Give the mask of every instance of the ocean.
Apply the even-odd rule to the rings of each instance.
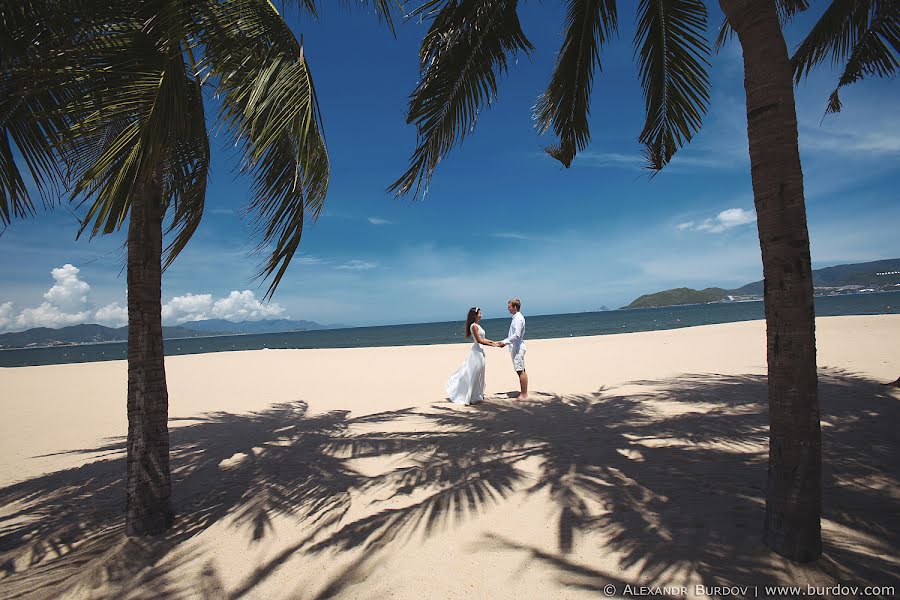
[[[464,341],[464,319],[445,322],[350,328],[328,330],[171,339],[165,341],[166,356],[271,348],[282,349],[376,347],[460,343]],[[672,329],[702,325],[764,319],[764,309],[762,301],[706,304],[551,315],[525,315],[527,319],[526,339],[558,338]],[[0,367],[14,367],[119,360],[126,359],[126,345],[123,341],[86,345],[0,350]],[[892,314],[900,313],[900,292],[884,292],[824,297],[815,298],[816,316]],[[481,324],[489,339],[502,339],[508,330],[509,318],[482,320]]]

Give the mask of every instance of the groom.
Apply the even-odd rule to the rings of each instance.
[[[508,312],[513,315],[507,338],[498,343],[502,347],[509,346],[511,356],[514,368],[519,378],[520,386],[520,392],[519,399],[527,399],[528,389],[528,378],[525,369],[524,359],[526,350],[524,342],[525,326],[525,317],[520,313],[521,303],[518,298],[513,298],[508,301]]]

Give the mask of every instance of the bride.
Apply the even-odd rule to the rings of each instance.
[[[482,346],[499,346],[498,342],[491,341],[485,338],[483,328],[478,324],[482,317],[481,308],[474,307],[469,310],[466,321],[465,338],[474,337],[474,343],[465,361],[456,372],[451,375],[445,387],[450,401],[459,404],[468,405],[483,401],[485,385],[485,355]]]

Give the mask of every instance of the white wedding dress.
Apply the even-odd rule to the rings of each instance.
[[[485,386],[485,353],[482,345],[475,341],[467,356],[465,361],[456,372],[451,375],[446,386],[446,390],[449,400],[454,403],[468,405],[483,401]],[[473,324],[473,328],[477,326],[479,335],[482,339],[486,333],[478,324]]]

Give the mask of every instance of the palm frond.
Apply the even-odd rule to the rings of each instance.
[[[498,76],[506,70],[508,57],[520,51],[530,52],[533,48],[522,31],[517,14],[517,0],[449,0],[436,14],[420,49],[420,81],[411,96],[407,122],[417,124],[417,146],[411,158],[409,169],[388,189],[400,196],[413,191],[416,198],[423,186],[427,186],[440,160],[474,127],[479,111],[492,103],[496,96]]]
[[[169,156],[164,169],[164,197],[172,208],[172,218],[168,233],[175,233],[166,250],[164,269],[168,268],[184,248],[199,226],[203,215],[210,160],[210,148],[206,124],[201,85],[192,52],[189,48],[187,53],[191,58],[191,67],[194,77],[191,86],[187,87],[186,102],[188,110],[184,116],[186,120],[184,135],[175,141],[169,152]]]
[[[13,218],[20,218],[33,214],[34,210],[33,204],[24,181],[18,169],[13,151],[10,145],[7,132],[4,130],[0,136],[0,225],[8,225]]]
[[[107,144],[94,162],[82,172],[73,189],[73,197],[80,197],[81,203],[89,206],[81,231],[90,229],[92,237],[101,233],[110,233],[121,227],[127,217],[135,191],[141,177],[155,171],[166,181],[181,140],[189,137],[192,107],[186,102],[191,84],[180,53],[167,59],[160,54],[142,63],[143,70],[132,70],[123,75],[128,84],[111,88],[101,99],[92,115],[71,129],[71,135],[76,136],[80,150],[91,140],[108,139]],[[95,150],[83,149],[84,154],[92,156]],[[116,65],[121,70],[127,65]],[[116,131],[118,123],[122,129]]]
[[[658,171],[667,164],[678,148],[689,141],[700,127],[710,99],[710,86],[707,72],[709,48],[704,36],[707,17],[706,8],[702,0],[640,0],[638,25],[635,37],[635,52],[637,56],[647,115],[644,128],[638,139],[646,146],[647,168]]]
[[[800,45],[791,60],[795,81],[798,82],[830,54],[833,66],[843,65],[843,71],[837,86],[829,97],[826,114],[839,112],[842,106],[839,96],[840,89],[868,76],[892,77],[900,66],[900,1],[867,0],[858,2],[836,1],[832,3]]]
[[[71,196],[88,207],[79,235],[88,230],[91,236],[111,232],[121,227],[128,215],[137,185],[151,173],[156,173],[163,183],[164,207],[175,206],[172,228],[179,231],[168,249],[167,265],[187,241],[183,234],[193,232],[202,212],[202,199],[208,164],[208,146],[198,84],[193,67],[185,62],[183,43],[193,37],[195,31],[194,16],[186,3],[169,0],[132,5],[131,22],[97,31],[90,39],[91,61],[77,69],[86,94],[76,102],[79,119],[69,128],[63,141],[67,163],[76,175]],[[189,206],[195,206],[195,214],[189,216]]]
[[[776,6],[782,27],[789,22],[795,15],[808,9],[809,5],[808,0],[776,0]],[[714,45],[716,53],[733,37],[734,31],[724,18],[718,32]]]
[[[62,194],[61,183],[64,177],[55,143],[57,129],[45,114],[56,109],[46,101],[52,101],[53,95],[22,92],[9,98],[10,110],[8,117],[0,123],[0,223],[7,225],[13,219],[34,215],[34,203],[29,192],[29,186],[19,167],[19,159],[25,163],[29,180],[33,182],[45,206],[52,206]]]
[[[406,14],[406,19],[409,20],[415,19],[430,20],[437,16],[441,10],[445,7],[449,0],[424,0],[414,9]]]
[[[85,37],[81,30],[93,28],[95,14],[115,14],[114,10],[106,13],[110,0],[74,0],[61,6],[47,0],[24,0],[0,6],[0,223],[8,224],[12,218],[23,217],[33,213],[34,205],[30,192],[30,181],[46,206],[56,203],[62,195],[64,171],[61,167],[58,145],[60,132],[66,128],[67,118],[61,109],[80,94],[73,89],[73,72],[78,63],[71,56],[81,51],[79,43]],[[19,162],[24,162],[28,175],[20,171]]]
[[[588,122],[592,84],[595,70],[601,70],[600,49],[617,27],[616,0],[569,0],[567,13],[565,38],[548,88],[539,98],[535,107],[536,126],[543,135],[552,127],[560,142],[556,145],[545,148],[547,153],[568,168],[577,151],[583,150],[591,140]]]
[[[322,119],[308,62],[290,30],[272,7],[247,6],[237,15],[231,11],[239,2],[208,13],[203,36],[206,49],[206,63],[210,75],[218,81],[217,93],[223,101],[219,120],[243,152],[244,159],[241,169],[254,177],[252,196],[247,211],[253,218],[260,239],[258,250],[274,247],[257,275],[263,278],[272,278],[266,297],[274,293],[299,245],[305,221],[319,217],[327,193],[330,169],[322,126]],[[249,23],[237,36],[230,25],[238,16]],[[273,20],[280,21],[281,26],[274,26]]]
[[[16,114],[36,132],[31,138],[42,141],[54,153],[45,152],[47,164],[52,160],[55,179],[62,179],[81,203],[90,206],[79,234],[90,228],[91,236],[112,231],[121,226],[127,215],[136,181],[141,174],[162,170],[171,182],[177,178],[176,152],[184,138],[190,139],[191,108],[183,101],[190,96],[190,79],[181,56],[181,40],[187,38],[193,20],[182,2],[115,3],[108,0],[74,0],[63,4],[29,0],[4,25],[22,23],[20,53],[4,62],[4,71],[16,73],[16,66],[32,80]],[[50,169],[32,159],[37,144],[23,142],[21,136],[15,140],[32,172]],[[179,194],[170,184],[168,194]]]
[[[729,42],[730,42],[734,35],[734,31],[726,19],[723,19],[714,42],[714,50],[717,52]]]

